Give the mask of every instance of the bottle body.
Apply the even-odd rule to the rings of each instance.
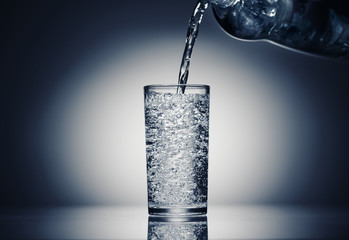
[[[231,36],[244,40],[268,40],[279,45],[296,50],[312,54],[321,55],[334,58],[349,60],[349,2],[341,0],[213,0],[213,10],[216,18],[221,27]]]

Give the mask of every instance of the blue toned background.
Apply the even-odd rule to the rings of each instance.
[[[2,4],[1,99],[0,208],[19,207],[77,205],[146,205],[145,144],[143,106],[143,85],[158,83],[176,83],[186,33],[187,23],[196,2],[187,0],[119,1],[6,1]],[[188,83],[200,83],[211,85],[210,147],[209,160],[209,204],[250,204],[342,205],[349,204],[349,151],[349,64],[298,54],[264,42],[255,43],[238,41],[226,35],[215,21],[212,13],[209,9],[204,17],[193,54]]]

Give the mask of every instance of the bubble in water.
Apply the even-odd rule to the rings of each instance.
[[[189,206],[206,207],[207,197],[207,182],[209,122],[209,95],[205,94],[176,94],[150,93],[146,96],[145,103],[146,143],[148,190],[148,196],[149,206],[154,208],[168,206]]]

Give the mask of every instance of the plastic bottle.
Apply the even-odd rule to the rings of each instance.
[[[320,55],[340,59],[349,60],[349,1],[345,0],[210,0],[216,18],[221,27],[230,35],[236,38],[244,40],[267,40],[284,47],[312,54]]]

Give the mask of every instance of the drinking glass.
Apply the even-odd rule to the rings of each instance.
[[[209,118],[209,95],[210,87],[206,85],[149,85],[144,87],[145,121],[146,149],[147,175],[148,199],[148,210],[150,215],[198,215],[207,213],[208,169]]]

